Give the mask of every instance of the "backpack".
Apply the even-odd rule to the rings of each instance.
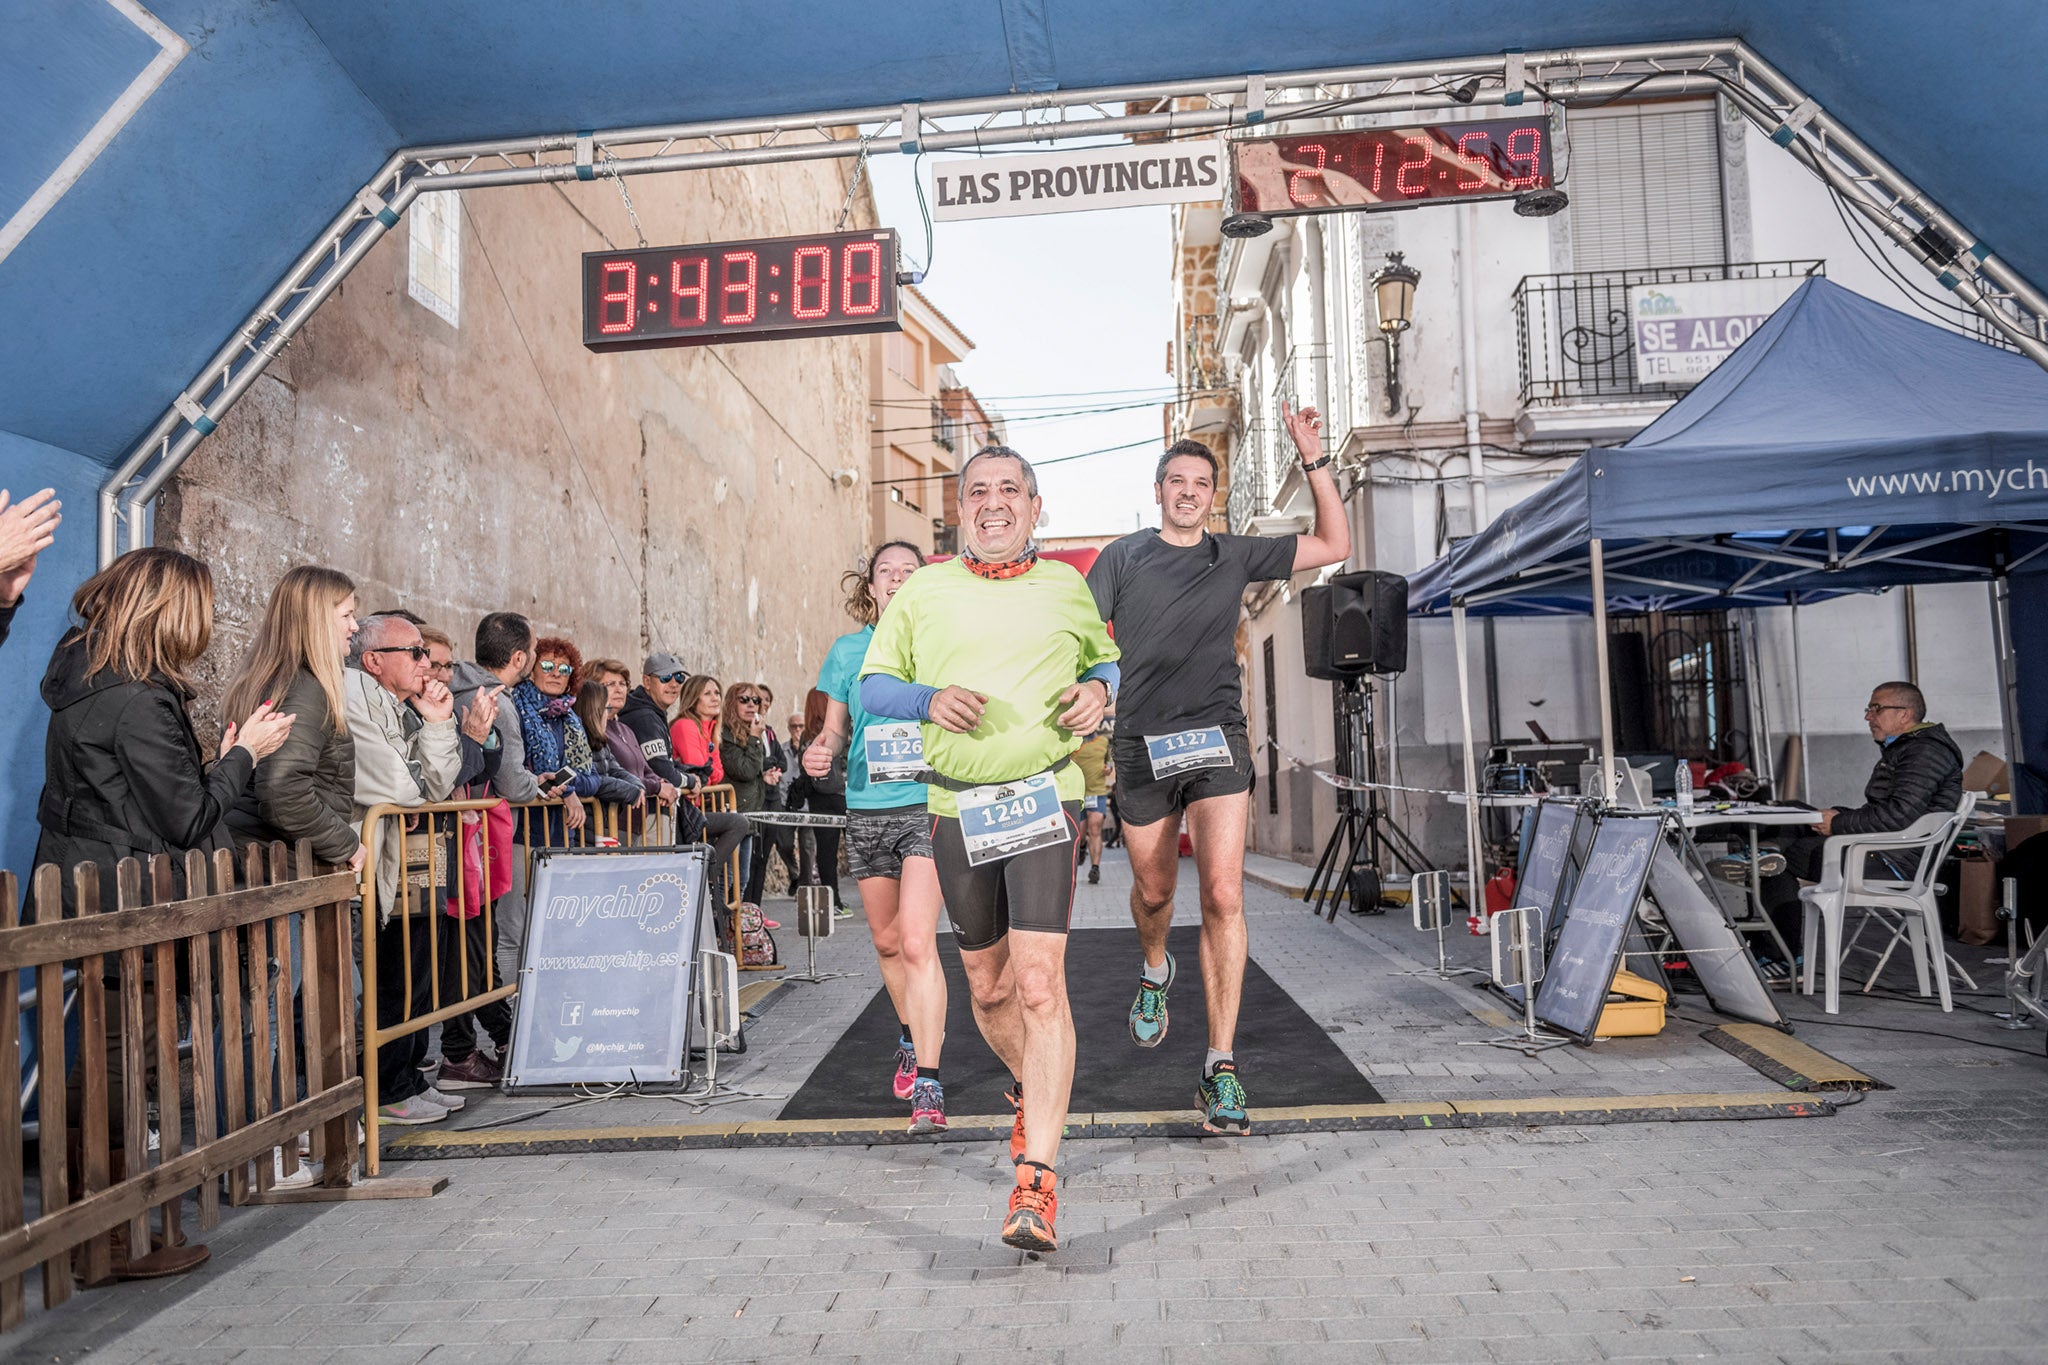
[[[760,907],[753,902],[743,902],[740,907],[741,967],[766,967],[779,965],[779,955],[775,941],[766,927]]]

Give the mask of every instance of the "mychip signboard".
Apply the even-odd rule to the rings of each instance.
[[[506,1074],[506,1089],[591,1083],[677,1084],[682,1080],[705,886],[703,849],[655,851],[553,850],[537,852],[529,888],[529,915],[517,1000],[517,1017]]]

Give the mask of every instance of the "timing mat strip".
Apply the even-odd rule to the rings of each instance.
[[[1892,1087],[1831,1056],[1775,1028],[1763,1024],[1736,1023],[1703,1030],[1701,1037],[1791,1090],[1811,1093],[1831,1089],[1866,1090],[1888,1090]]]
[[[1013,1116],[955,1116],[943,1136],[911,1136],[900,1119],[759,1120],[589,1128],[552,1128],[408,1131],[388,1139],[382,1147],[385,1159],[422,1159],[768,1147],[853,1146],[1008,1140]],[[1773,1092],[1441,1101],[1261,1109],[1254,1116],[1253,1135],[1276,1136],[1323,1132],[1426,1130],[1543,1126],[1585,1126],[1617,1123],[1831,1117],[1836,1109],[1827,1101]],[[1166,1111],[1069,1115],[1067,1140],[1148,1137],[1199,1137],[1190,1109]]]

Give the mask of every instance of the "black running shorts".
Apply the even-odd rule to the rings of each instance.
[[[847,812],[846,843],[849,867],[856,880],[885,879],[900,880],[905,860],[912,858],[930,858],[929,817],[922,803],[878,810],[851,809]]]
[[[1241,725],[1225,724],[1222,728],[1234,760],[1230,765],[1187,770],[1155,780],[1143,735],[1118,733],[1113,739],[1116,807],[1119,819],[1128,826],[1147,826],[1179,814],[1195,801],[1250,791],[1254,781],[1254,770],[1247,732]]]
[[[1066,802],[1062,806],[1068,826],[1067,840],[976,866],[969,865],[957,818],[932,816],[932,850],[948,913],[960,950],[973,951],[991,947],[1013,929],[1060,934],[1068,932],[1074,894],[1081,802]]]

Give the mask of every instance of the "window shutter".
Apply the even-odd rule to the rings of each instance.
[[[1570,158],[1566,188],[1570,197],[1573,268],[1579,272],[1722,263],[1725,249],[1716,111],[1711,104],[1635,106],[1570,114]]]

